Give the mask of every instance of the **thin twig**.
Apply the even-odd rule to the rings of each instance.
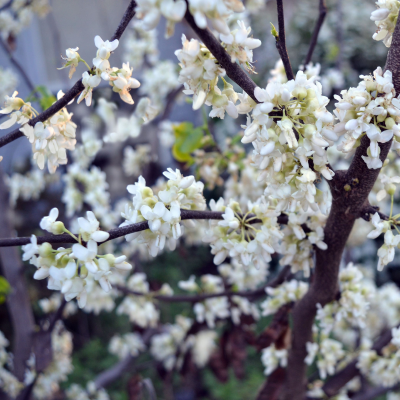
[[[14,57],[11,51],[4,41],[4,40],[0,38],[0,44],[1,46],[7,54],[10,61],[18,71],[26,83],[30,91],[33,92],[35,91],[35,87],[25,70],[21,65]]]
[[[77,96],[83,91],[84,87],[82,83],[82,79],[79,79],[74,85],[63,97],[42,113],[35,118],[29,121],[29,125],[34,126],[38,122],[43,122],[48,119],[62,109]],[[125,30],[129,22],[133,17],[135,13],[134,9],[136,5],[136,1],[132,0],[129,5],[116,31],[112,37],[111,40],[119,39]],[[0,148],[11,142],[19,138],[24,136],[24,135],[19,129],[19,128],[0,138]]]
[[[0,8],[0,12],[4,11],[5,10],[11,6],[13,2],[13,0],[9,0],[8,2],[1,7]]]
[[[326,3],[325,5],[325,0],[319,0],[319,15],[311,40],[309,48],[304,64],[304,68],[311,62],[312,56],[317,43],[318,37],[322,26],[326,16],[327,10]]]
[[[287,80],[293,80],[294,76],[292,68],[290,62],[287,50],[286,43],[285,30],[284,17],[283,0],[277,0],[278,25],[279,29],[279,33],[276,39],[276,46],[282,60],[286,72]]]

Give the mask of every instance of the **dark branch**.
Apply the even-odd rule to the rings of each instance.
[[[237,63],[232,63],[230,55],[225,50],[208,28],[202,29],[197,26],[191,13],[188,6],[185,16],[185,19],[198,36],[218,61],[221,66],[225,69],[227,76],[237,84],[257,103],[259,102],[254,95],[254,90],[257,86],[242,69]]]
[[[29,125],[34,126],[38,122],[43,122],[51,117],[66,106],[70,102],[83,91],[84,87],[82,83],[82,79],[79,79],[74,85],[63,97],[42,113],[35,118],[29,121]],[[133,8],[136,6],[136,2],[132,0],[129,5],[127,10],[124,15],[118,27],[111,40],[120,39],[129,22],[133,17],[135,13]],[[0,148],[11,142],[25,135],[18,128],[6,135],[0,138]]]
[[[355,377],[360,374],[359,370],[356,366],[359,359],[355,359],[342,369],[325,383],[322,388],[324,392],[328,397],[332,397],[338,394],[341,389],[351,380]],[[375,342],[372,348],[374,350],[379,354],[380,354],[383,348],[388,345],[392,338],[391,330],[389,329],[382,334]]]
[[[145,221],[121,227],[112,229],[107,232],[111,235],[105,242],[133,233],[149,229],[148,222],[146,221]],[[181,219],[184,220],[192,219],[197,220],[211,219],[216,220],[223,220],[222,212],[188,210],[181,210]],[[68,234],[54,235],[49,233],[49,235],[37,237],[37,243],[41,244],[46,242],[54,244],[59,244],[76,243],[76,240]],[[30,237],[22,237],[18,238],[14,238],[0,239],[0,247],[21,246],[30,243],[31,241]],[[287,224],[288,218],[286,214],[281,214],[278,218],[278,222],[281,224]],[[262,222],[258,218],[250,221],[251,224],[260,223]],[[252,213],[248,217],[249,218],[253,217]]]
[[[293,72],[290,62],[288,54],[286,45],[285,30],[284,17],[283,0],[277,0],[278,25],[279,29],[279,33],[276,39],[276,46],[282,60],[286,73],[288,80],[291,80],[295,78]]]
[[[117,39],[119,40],[126,29],[128,25],[133,18],[135,14],[136,1],[132,0],[129,5],[124,14],[113,36],[111,37],[110,41]]]
[[[28,87],[31,92],[35,91],[35,87],[24,69],[21,65],[14,57],[11,51],[5,42],[0,38],[0,45],[4,50],[7,54],[10,61],[18,71],[22,77],[25,81]]]
[[[313,53],[316,46],[319,34],[327,13],[327,8],[325,2],[325,0],[319,0],[319,17],[316,24],[311,40],[308,52],[306,58],[304,62],[304,70],[306,66],[306,65],[310,63],[312,58]]]

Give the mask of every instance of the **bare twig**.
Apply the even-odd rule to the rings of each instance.
[[[32,127],[38,122],[43,122],[48,119],[59,111],[63,108],[77,96],[81,93],[84,88],[82,83],[82,79],[79,79],[74,85],[63,97],[46,110],[40,114],[35,118],[30,120],[29,123]],[[120,39],[129,22],[133,17],[135,13],[134,9],[136,5],[136,1],[132,0],[129,5],[116,31],[110,40]],[[11,142],[25,135],[18,128],[6,135],[0,138],[0,148]]]
[[[192,15],[191,14],[188,7],[185,15],[185,19],[198,36],[218,61],[221,66],[225,69],[228,76],[231,79],[237,84],[257,103],[259,102],[254,95],[254,90],[257,86],[241,68],[237,63],[232,63],[230,55],[225,50],[209,29],[202,29],[197,26]]]
[[[319,15],[311,40],[309,48],[304,64],[304,68],[305,68],[307,64],[311,61],[314,50],[316,46],[319,34],[327,13],[327,8],[325,2],[325,0],[319,0]]]
[[[102,243],[133,233],[149,229],[148,222],[145,221],[121,227],[112,229],[108,232],[110,235],[108,239]],[[192,219],[197,220],[211,219],[218,220],[223,220],[222,212],[187,210],[181,210],[181,219],[184,220]],[[49,235],[37,237],[37,243],[41,244],[46,242],[54,244],[66,243],[76,243],[76,240],[68,234],[57,235],[49,234]],[[0,247],[19,246],[27,244],[31,242],[31,237],[21,237],[19,238],[8,238],[0,239]],[[287,224],[288,218],[286,214],[281,214],[278,218],[278,223],[283,224]],[[258,219],[252,219],[249,223],[254,224],[262,222]],[[247,216],[248,219],[255,216],[251,214]]]
[[[279,33],[276,39],[276,46],[282,60],[286,73],[288,80],[294,79],[294,74],[290,62],[288,54],[286,45],[285,30],[284,17],[283,0],[277,0],[278,25],[279,29]]]
[[[235,296],[248,298],[255,300],[265,295],[265,289],[268,287],[277,287],[290,275],[290,266],[285,266],[274,280],[257,289],[250,291],[227,291],[216,293],[209,293],[194,295],[175,295],[171,296],[163,295],[152,295],[151,293],[147,293],[135,291],[120,285],[116,285],[115,288],[127,295],[142,296],[150,296],[154,299],[164,302],[169,302],[173,303],[180,302],[185,302],[194,303],[203,301],[211,298],[224,297],[231,297]]]
[[[332,207],[324,231],[324,242],[329,246],[327,251],[316,248],[316,262],[314,278],[307,293],[296,305],[293,312],[293,332],[292,343],[288,359],[288,369],[283,400],[301,400],[305,397],[306,385],[306,365],[303,361],[307,355],[306,343],[312,340],[312,328],[317,309],[317,303],[324,305],[334,300],[337,292],[339,267],[345,245],[355,222],[358,217],[378,176],[380,169],[369,169],[361,156],[367,156],[367,151],[370,141],[366,135],[357,149],[348,171],[337,171],[331,189],[333,196]],[[392,71],[395,91],[400,93],[400,22],[398,22],[394,31],[392,44],[390,48],[385,69]],[[380,145],[380,159],[384,163],[391,145],[391,141]],[[344,188],[352,182],[358,182],[356,187],[347,192]]]
[[[8,57],[10,61],[18,71],[26,83],[28,87],[31,92],[35,91],[35,87],[25,70],[21,65],[14,57],[11,51],[3,39],[0,38],[0,45],[4,50],[8,56]]]

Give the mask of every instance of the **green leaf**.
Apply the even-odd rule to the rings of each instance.
[[[172,149],[172,153],[174,157],[177,161],[184,162],[191,162],[193,159],[191,155],[194,151],[202,146],[202,140],[204,135],[204,131],[201,127],[195,128],[192,123],[186,122],[174,126],[173,130],[176,139]]]
[[[36,91],[40,93],[43,97],[39,99],[39,102],[43,110],[47,109],[57,100],[55,96],[44,86],[36,86]]]
[[[6,279],[2,276],[0,276],[0,304],[4,303],[6,299],[6,295],[10,292],[11,288],[10,285]]]

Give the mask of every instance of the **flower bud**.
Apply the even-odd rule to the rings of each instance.
[[[61,234],[65,232],[65,228],[64,223],[60,221],[57,221],[53,223],[51,227],[51,232],[56,235],[57,235]]]
[[[375,90],[376,90],[377,86],[377,85],[376,81],[366,81],[366,87],[367,91],[371,92]]]
[[[307,90],[304,88],[296,88],[293,92],[293,96],[299,99],[300,100],[302,100],[306,98],[308,94]]]
[[[394,119],[390,117],[388,118],[386,118],[385,123],[386,128],[390,130],[391,129],[392,129],[395,124],[396,124]]]
[[[42,257],[47,257],[52,256],[52,253],[53,249],[50,243],[46,242],[39,247],[39,255]]]
[[[393,196],[394,195],[396,190],[396,186],[392,183],[388,183],[390,184],[385,185],[385,188],[387,192],[390,196]]]
[[[110,267],[113,267],[115,263],[115,256],[112,254],[106,254],[104,257],[107,261],[109,263]]]

